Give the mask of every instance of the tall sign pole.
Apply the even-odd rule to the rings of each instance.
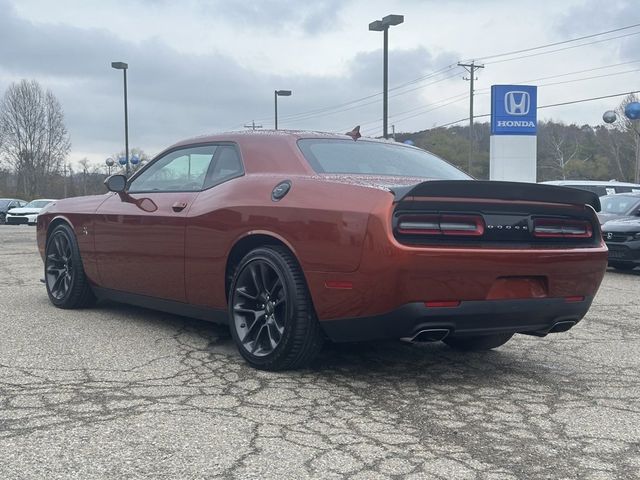
[[[490,149],[490,180],[496,180],[531,182],[537,181],[537,87],[524,85],[492,85],[491,90],[491,126]]]

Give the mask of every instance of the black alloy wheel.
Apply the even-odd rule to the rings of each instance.
[[[276,269],[267,260],[257,259],[248,263],[240,273],[234,290],[233,313],[235,326],[240,338],[242,347],[253,355],[260,357],[265,356],[273,352],[282,339],[287,311],[287,297],[282,280]]]
[[[84,271],[76,238],[71,228],[64,223],[54,228],[47,240],[45,254],[45,282],[48,295],[50,300],[56,307],[69,309],[87,306],[93,302],[94,297]]]
[[[268,246],[251,251],[240,263],[235,272],[229,294],[229,316],[232,335],[242,356],[254,367],[267,370],[278,370],[296,368],[306,365],[320,351],[323,341],[322,333],[314,312],[304,278],[296,260],[287,249],[276,246]]]

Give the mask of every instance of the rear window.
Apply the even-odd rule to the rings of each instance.
[[[300,139],[298,144],[304,156],[311,166],[317,173],[340,174],[358,174],[365,175],[423,177],[431,179],[462,180],[472,179],[470,177],[450,164],[436,156],[420,149],[401,145],[375,142],[334,139]]]

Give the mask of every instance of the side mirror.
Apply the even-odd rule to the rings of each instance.
[[[124,192],[127,184],[127,179],[125,175],[115,174],[108,177],[104,182],[105,185],[109,191],[114,192],[120,193]]]

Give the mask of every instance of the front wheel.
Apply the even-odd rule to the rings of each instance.
[[[480,335],[468,336],[462,336],[458,337],[454,336],[446,338],[442,341],[452,348],[464,351],[481,351],[488,350],[499,347],[503,345],[512,338],[513,333],[507,334]]]
[[[303,274],[294,256],[286,248],[275,246],[254,249],[242,259],[234,274],[229,293],[229,315],[231,334],[241,354],[250,365],[256,368],[266,370],[281,370],[299,368],[307,365],[319,352],[323,343],[323,336],[317,320]]]
[[[67,224],[62,224],[54,228],[47,240],[45,254],[45,282],[48,295],[51,302],[56,307],[66,309],[82,308],[91,305],[95,299],[88,280],[85,274],[80,253],[73,230]]]

